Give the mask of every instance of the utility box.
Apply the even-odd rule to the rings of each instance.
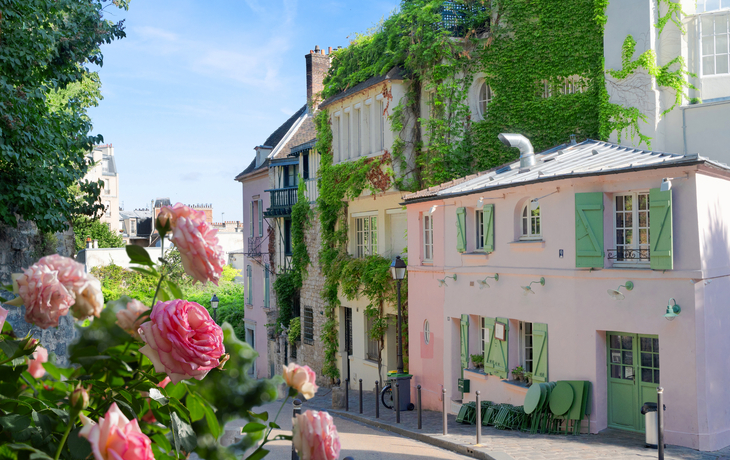
[[[469,393],[470,391],[470,380],[468,379],[459,378],[458,381],[458,391],[464,393]]]

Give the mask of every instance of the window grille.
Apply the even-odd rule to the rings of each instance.
[[[302,339],[303,343],[311,345],[314,344],[314,334],[313,315],[313,311],[312,307],[307,307],[305,306],[303,310],[303,315],[301,320],[302,330]]]

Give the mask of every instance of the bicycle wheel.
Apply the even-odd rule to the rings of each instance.
[[[381,400],[384,406],[388,409],[393,410],[394,408],[394,399],[392,390],[390,385],[386,385],[381,392]]]

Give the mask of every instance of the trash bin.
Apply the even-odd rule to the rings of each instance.
[[[641,409],[641,413],[645,418],[645,439],[646,447],[651,448],[658,448],[658,424],[657,403],[646,402]]]
[[[399,383],[400,401],[400,410],[403,411],[413,410],[415,406],[410,401],[410,381],[413,375],[409,374],[398,374],[389,372],[388,377],[391,382],[392,388],[391,388],[394,400],[395,400],[395,385],[397,381]]]

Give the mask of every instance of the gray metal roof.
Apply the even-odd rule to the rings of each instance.
[[[404,201],[410,203],[463,195],[490,190],[574,177],[623,173],[637,170],[652,169],[693,164],[707,163],[718,168],[730,171],[730,166],[707,159],[696,154],[683,155],[649,151],[589,139],[576,145],[565,144],[537,154],[537,163],[529,169],[520,170],[519,160],[492,170],[480,173],[404,196]]]

